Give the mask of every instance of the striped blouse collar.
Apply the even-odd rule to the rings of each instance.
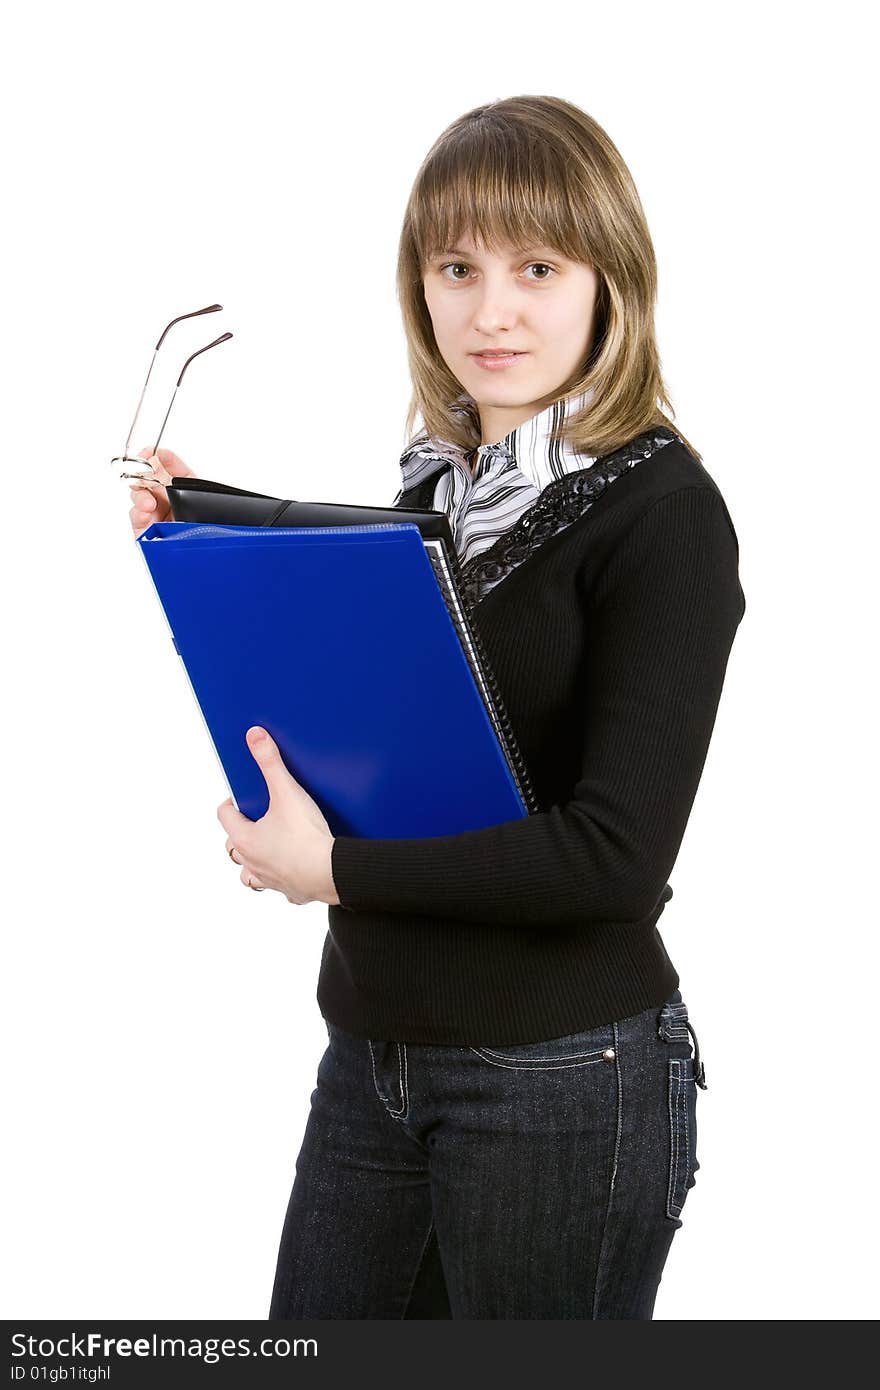
[[[500,456],[511,460],[541,492],[550,483],[570,472],[589,467],[595,456],[575,452],[569,442],[551,439],[552,431],[593,397],[593,389],[576,395],[561,398],[515,428],[497,443],[479,445],[472,475],[476,481],[492,459]],[[466,451],[454,443],[438,437],[429,437],[424,430],[403,452],[400,461],[403,492],[409,491],[429,477],[457,463],[470,473]],[[474,399],[463,392],[452,408],[479,420]]]

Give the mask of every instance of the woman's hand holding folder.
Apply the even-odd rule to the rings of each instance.
[[[195,473],[172,450],[160,448],[157,455],[152,455],[150,447],[140,450],[138,457],[151,461],[155,478],[146,477],[143,481],[131,483],[130,490],[133,503],[129,513],[135,539],[152,524],[173,519],[165,484],[169,483],[171,476],[183,476],[196,477]]]
[[[242,866],[241,881],[258,892],[268,888],[284,893],[290,903],[300,905],[315,901],[340,905],[332,874],[333,833],[318,803],[290,773],[271,734],[257,724],[247,731],[246,743],[262,773],[269,795],[269,807],[256,822],[239,812],[230,796],[218,808],[218,817],[228,834],[226,849],[233,862]],[[167,520],[172,514],[166,488],[172,477],[196,476],[172,450],[160,449],[156,457],[146,448],[138,456],[151,464],[156,479],[137,480],[131,488],[135,504],[129,512],[136,538],[153,523]]]
[[[227,833],[226,850],[233,862],[242,866],[241,882],[257,891],[269,888],[283,893],[291,904],[302,905],[316,901],[339,906],[339,900],[332,874],[333,834],[319,805],[287,769],[275,740],[262,726],[256,725],[247,731],[246,742],[264,777],[269,794],[269,809],[259,820],[253,821],[239,812],[230,796],[217,808],[217,816]]]

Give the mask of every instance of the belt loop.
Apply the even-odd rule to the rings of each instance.
[[[658,1031],[660,1037],[667,1042],[687,1041],[688,1036],[685,1025],[687,1018],[687,1009],[683,1001],[673,1004],[666,1002],[660,1012]]]
[[[699,1046],[696,1034],[688,1019],[686,1022],[686,1026],[692,1036],[694,1045],[694,1059],[693,1063],[694,1077],[695,1083],[704,1090],[708,1088],[705,1078],[705,1069],[703,1064],[700,1059]]]

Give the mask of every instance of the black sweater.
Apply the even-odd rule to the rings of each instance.
[[[478,631],[537,794],[539,811],[523,818],[463,834],[413,839],[335,838],[331,867],[341,905],[331,905],[316,998],[324,1018],[358,1037],[460,1045],[512,1044],[554,1038],[636,1014],[664,1002],[680,983],[655,924],[673,893],[667,880],[677,857],[705,762],[733,639],[746,605],[738,574],[738,541],[721,493],[706,469],[677,436],[633,467],[619,468],[650,436],[640,436],[622,450],[552,483],[505,537],[465,568],[472,626]],[[418,711],[403,711],[401,733],[417,759],[420,740],[449,737],[449,730],[419,726]],[[587,498],[583,485],[605,467],[615,481]],[[414,488],[397,499],[397,506],[424,504]],[[541,522],[548,538],[536,545],[526,528]],[[477,601],[479,569],[494,581]]]

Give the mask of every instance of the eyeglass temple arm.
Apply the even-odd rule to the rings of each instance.
[[[170,403],[154,446],[151,453],[155,455],[178,391],[189,363],[196,357],[217,345],[233,337],[232,332],[226,332],[211,343],[193,353],[185,362],[177,381]]]
[[[188,318],[195,317],[221,310],[223,305],[214,304],[203,309],[179,316],[171,321],[164,329],[154,349],[153,354],[137,407],[126,441],[123,452],[123,456],[128,456],[132,438],[141,409],[157,354],[165,337],[175,324]]]

